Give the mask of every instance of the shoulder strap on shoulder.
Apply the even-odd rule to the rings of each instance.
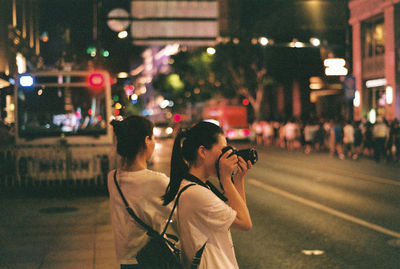
[[[172,218],[173,214],[173,213],[178,203],[178,201],[182,193],[187,189],[192,186],[197,185],[195,184],[189,184],[184,187],[179,191],[175,200],[174,205],[171,211],[170,215],[161,235],[163,236],[166,232],[168,226]]]
[[[115,170],[114,175],[114,181],[120,195],[125,205],[126,209],[130,215],[134,218],[134,220],[146,230],[149,235],[154,235],[158,234],[153,228],[145,223],[135,214],[133,210],[129,205],[124,196],[117,181],[116,174],[117,174],[117,170]]]

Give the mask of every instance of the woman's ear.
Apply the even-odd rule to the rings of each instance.
[[[146,136],[145,139],[145,143],[146,147],[148,147],[152,141],[152,138],[150,136]]]
[[[198,155],[198,157],[202,159],[203,161],[206,157],[206,149],[202,144],[198,149],[197,151]]]

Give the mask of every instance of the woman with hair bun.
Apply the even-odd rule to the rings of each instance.
[[[251,162],[246,163],[243,158],[233,154],[231,149],[222,154],[222,149],[227,146],[226,139],[221,128],[211,122],[201,122],[188,130],[179,132],[175,140],[171,160],[170,182],[164,196],[164,205],[169,205],[173,201],[179,190],[190,184],[196,183],[183,192],[179,199],[177,215],[179,232],[185,255],[185,268],[222,268],[226,269],[238,268],[231,237],[230,228],[236,228],[244,231],[251,229],[252,223],[246,201],[244,185],[244,177],[246,173],[252,166]],[[226,197],[222,197],[207,181],[209,176],[218,176]]]
[[[117,142],[117,152],[121,158],[121,164],[118,169],[110,171],[108,175],[108,187],[110,199],[110,207],[111,221],[116,250],[117,258],[122,268],[141,268],[136,259],[137,252],[146,244],[149,238],[144,229],[128,213],[114,181],[114,174],[115,174],[118,184],[126,200],[137,216],[145,223],[160,233],[164,227],[171,211],[172,205],[166,207],[162,205],[162,196],[168,184],[169,178],[164,174],[147,169],[147,162],[151,157],[155,147],[155,143],[153,135],[153,123],[144,117],[138,116],[130,116],[122,121],[117,121],[113,120],[111,124],[113,127]]]

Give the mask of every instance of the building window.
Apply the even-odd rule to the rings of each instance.
[[[364,42],[363,55],[365,58],[369,58],[384,54],[385,50],[385,38],[384,19],[380,18],[372,21],[364,22]]]

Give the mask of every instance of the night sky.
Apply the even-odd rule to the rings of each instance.
[[[308,42],[309,38],[314,36],[327,41],[330,46],[335,48],[338,55],[344,57],[344,53],[346,42],[347,19],[348,13],[346,0],[233,0],[237,5],[236,11],[239,18],[241,30],[237,31],[240,35],[259,36],[264,35],[275,40],[276,44],[290,42],[294,37],[301,41]],[[49,32],[49,42],[41,44],[42,53],[45,58],[46,64],[53,64],[58,58],[62,51],[66,49],[76,55],[78,60],[86,56],[86,48],[90,45],[94,45],[93,38],[93,0],[40,0],[41,19],[40,32]],[[103,0],[101,4],[102,8],[98,18],[103,18],[99,24],[99,38],[104,48],[110,51],[113,56],[122,57],[128,53],[132,53],[132,49],[129,43],[117,39],[116,34],[109,29],[105,22],[104,18],[110,10],[117,7],[129,10],[130,0]],[[70,28],[70,45],[64,42],[66,28]],[[111,57],[108,61],[117,61]]]

